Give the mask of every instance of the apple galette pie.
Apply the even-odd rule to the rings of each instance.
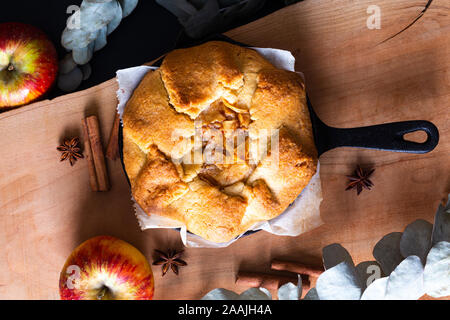
[[[315,173],[317,168],[317,152],[315,147],[309,113],[306,103],[304,82],[297,73],[276,68],[254,50],[223,42],[213,41],[192,48],[175,50],[166,55],[160,68],[146,74],[128,102],[123,117],[123,150],[125,168],[130,181],[134,198],[146,213],[164,216],[183,222],[189,231],[213,242],[227,242],[261,221],[269,220],[279,215],[296,199]]]

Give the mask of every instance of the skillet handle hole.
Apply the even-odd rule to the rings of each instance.
[[[406,141],[420,143],[424,143],[427,141],[428,137],[427,133],[425,131],[421,130],[417,130],[417,131],[407,133],[403,135],[403,139]]]

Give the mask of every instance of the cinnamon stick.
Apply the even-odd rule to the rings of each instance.
[[[87,161],[88,165],[89,178],[91,189],[91,190],[95,192],[99,191],[99,188],[97,178],[94,161],[89,137],[87,125],[85,119],[82,120],[82,125],[84,141],[85,157]]]
[[[236,284],[247,287],[263,287],[270,290],[276,290],[282,285],[286,283],[291,282],[297,285],[298,277],[293,276],[277,275],[260,273],[250,272],[239,272],[236,279]],[[302,290],[310,290],[310,283],[307,277],[302,277]]]
[[[111,131],[109,140],[106,151],[106,156],[108,159],[115,160],[119,157],[118,135],[119,133],[120,119],[119,114],[116,113]]]
[[[103,145],[102,145],[98,119],[96,116],[91,116],[84,119],[91,148],[92,156],[95,168],[95,171],[98,184],[98,191],[108,191],[110,186],[109,183],[108,173],[106,168],[105,159],[103,151]]]
[[[298,262],[283,261],[277,260],[273,260],[271,264],[271,269],[276,270],[282,270],[289,271],[294,273],[307,275],[311,277],[317,278],[324,272],[323,268],[308,266]]]

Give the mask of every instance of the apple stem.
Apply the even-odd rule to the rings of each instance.
[[[9,71],[13,71],[14,69],[14,65],[10,63],[8,66],[7,70]]]
[[[104,285],[98,294],[97,297],[98,300],[103,300],[104,298],[107,294],[109,290],[108,287],[105,286]]]

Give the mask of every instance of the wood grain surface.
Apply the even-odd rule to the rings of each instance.
[[[320,209],[324,225],[299,237],[280,237],[261,232],[246,237],[223,249],[186,249],[184,258],[190,265],[181,269],[179,277],[169,273],[163,279],[159,268],[155,268],[155,299],[198,299],[213,288],[221,287],[241,292],[245,289],[233,284],[238,270],[269,272],[271,258],[286,259],[320,266],[322,246],[338,242],[349,250],[355,261],[373,260],[372,249],[381,236],[394,231],[403,231],[407,224],[419,218],[432,222],[438,204],[450,190],[450,18],[450,3],[445,0],[435,0],[422,17],[405,31],[387,41],[382,42],[409,24],[423,9],[428,0],[379,0],[375,3],[381,8],[381,29],[369,30],[366,25],[367,8],[373,1],[358,1],[306,0],[227,33],[232,39],[260,47],[272,47],[290,50],[296,57],[296,69],[305,73],[308,92],[318,116],[330,126],[350,127],[417,119],[432,121],[439,129],[441,139],[436,149],[429,154],[419,155],[345,148],[329,151],[320,157],[324,200]],[[107,161],[112,187],[109,192],[95,193],[90,191],[87,164],[83,159],[72,168],[68,163],[60,163],[56,146],[66,137],[81,136],[81,118],[96,113],[100,120],[103,139],[106,146],[115,112],[117,84],[112,80],[84,91],[37,103],[0,114],[0,299],[58,299],[59,272],[70,253],[81,242],[96,235],[107,234],[119,237],[138,247],[150,260],[154,260],[153,249],[182,248],[178,232],[171,230],[140,231],[132,209],[129,189],[119,161]],[[358,163],[375,167],[373,190],[357,196],[355,192],[345,191],[346,177]]]

